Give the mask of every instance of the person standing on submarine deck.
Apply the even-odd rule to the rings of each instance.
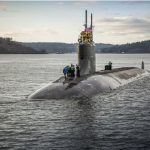
[[[76,67],[76,77],[80,77],[80,68],[77,64]]]

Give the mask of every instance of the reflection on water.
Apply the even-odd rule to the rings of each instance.
[[[149,144],[150,142],[149,134],[150,136],[150,98],[150,76],[129,84],[111,92],[112,93],[101,93],[91,99],[79,99],[69,100],[65,99],[59,100],[51,100],[29,101],[25,97],[43,85],[58,78],[62,74],[61,70],[63,66],[72,62],[76,62],[75,54],[66,54],[62,55],[0,55],[0,133],[0,149],[62,149],[66,150],[93,149],[116,149],[114,150],[127,149],[131,150],[143,149],[150,150]],[[140,63],[140,60],[144,60],[147,68],[150,69],[150,64],[149,55],[106,55],[97,55],[97,68],[102,69],[103,64],[108,60],[111,59],[115,66],[131,66],[135,63],[137,67]]]

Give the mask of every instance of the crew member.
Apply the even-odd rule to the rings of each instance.
[[[67,77],[71,77],[71,67],[69,65],[68,68]]]
[[[109,66],[109,70],[112,70],[112,62],[110,60],[108,64]]]
[[[80,69],[79,65],[76,65],[76,77],[80,77]]]
[[[71,64],[71,77],[73,77],[74,79],[75,75],[75,68],[73,64]]]
[[[65,79],[67,78],[67,75],[69,70],[69,66],[65,66],[67,67],[64,67],[63,71]]]

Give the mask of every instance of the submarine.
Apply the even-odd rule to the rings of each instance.
[[[78,64],[80,67],[80,77],[75,77],[71,79],[67,79],[63,76],[51,83],[51,82],[46,85],[32,94],[28,96],[29,101],[30,100],[45,99],[51,99],[82,98],[90,98],[94,96],[103,92],[108,92],[119,87],[129,83],[142,77],[146,74],[146,70],[135,67],[126,67],[110,69],[105,69],[100,71],[96,71],[96,64],[95,49],[95,45],[93,39],[93,15],[91,14],[90,28],[89,26],[88,28],[87,21],[87,9],[85,12],[85,25],[84,23],[85,28],[84,29],[80,34],[78,41]]]

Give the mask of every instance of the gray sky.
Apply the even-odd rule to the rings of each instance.
[[[80,33],[84,28],[83,26],[84,22],[84,12],[87,8],[89,13],[89,19],[91,11],[94,16],[94,42],[119,44],[123,43],[140,41],[150,39],[150,2],[146,1],[112,1],[107,2],[101,1],[89,1],[83,2],[79,1],[67,2],[62,1],[44,2],[41,1],[37,2],[32,1],[30,2],[27,1],[23,2],[0,2],[0,36],[5,37],[11,37],[15,40],[25,42],[66,42],[73,43],[77,42],[78,37]]]

